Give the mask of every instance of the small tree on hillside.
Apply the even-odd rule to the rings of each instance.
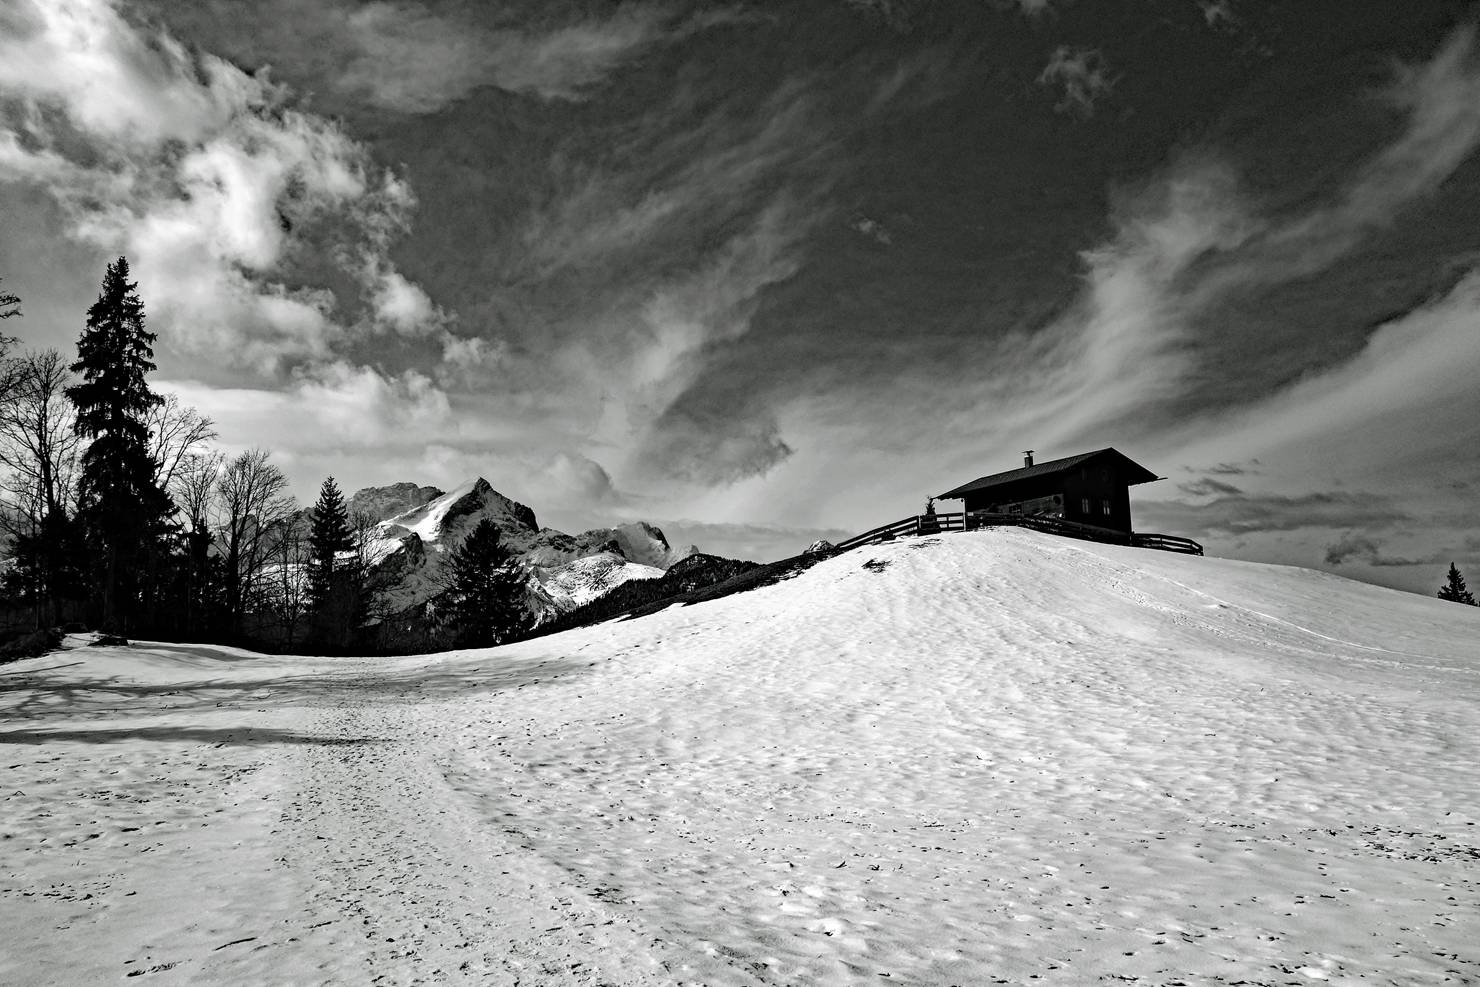
[[[483,518],[464,538],[448,560],[445,575],[447,590],[447,620],[451,625],[453,644],[462,647],[486,647],[510,641],[524,630],[528,622],[524,598],[524,581],[512,555],[502,542],[500,529],[488,518]]]
[[[1467,588],[1464,578],[1452,561],[1448,571],[1446,584],[1437,593],[1438,599],[1474,606],[1478,605],[1476,599]]]

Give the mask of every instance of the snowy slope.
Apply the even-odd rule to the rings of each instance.
[[[829,559],[789,581],[718,601],[486,651],[383,661],[270,659],[206,648],[100,649],[20,663],[4,675],[7,749],[7,794],[0,795],[0,924],[19,933],[0,961],[0,982],[78,983],[167,963],[177,982],[407,982],[583,984],[1476,983],[1480,972],[1480,611],[1301,570],[1071,542],[1020,530],[914,538]],[[156,886],[214,889],[177,903]]]

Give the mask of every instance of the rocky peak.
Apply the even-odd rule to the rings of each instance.
[[[347,507],[351,516],[361,513],[370,515],[375,522],[383,521],[423,506],[444,494],[439,488],[432,486],[423,486],[408,482],[399,482],[388,486],[363,488],[355,492],[349,500]]]

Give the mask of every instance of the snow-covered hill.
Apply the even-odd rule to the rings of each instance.
[[[0,982],[76,983],[164,968],[183,983],[414,981],[579,985],[1480,983],[1480,611],[1303,570],[1065,541],[1029,531],[1000,530],[909,539],[828,559],[792,579],[744,594],[487,651],[384,660],[263,658],[207,647],[102,648],[20,663],[0,694],[7,762],[0,918],[13,947],[0,953]]]
[[[499,527],[504,542],[519,558],[529,577],[530,604],[539,618],[568,611],[625,582],[658,577],[675,562],[697,551],[693,546],[681,551],[671,547],[660,529],[644,522],[590,530],[574,536],[539,526],[533,510],[498,493],[485,479],[477,478],[447,492],[406,484],[357,491],[352,500],[370,509],[409,502],[413,505],[380,521],[368,551],[377,571],[377,587],[382,605],[391,612],[402,611],[430,599],[442,590],[441,569],[444,554],[454,549],[481,519],[488,518]]]

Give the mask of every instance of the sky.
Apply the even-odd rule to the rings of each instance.
[[[508,0],[0,0],[0,276],[25,313],[5,326],[28,347],[72,348],[108,261],[127,255],[157,341],[154,383],[214,418],[223,449],[268,448],[306,502],[328,474],[347,489],[406,481],[449,487],[478,475],[565,530],[643,518],[710,552],[767,560],[914,513],[935,493],[1018,464],[1114,446],[1166,479],[1132,490],[1136,527],[1197,538],[1216,555],[1308,566],[1432,594],[1451,560],[1480,576],[1480,20],[1464,3],[1037,0]]]

